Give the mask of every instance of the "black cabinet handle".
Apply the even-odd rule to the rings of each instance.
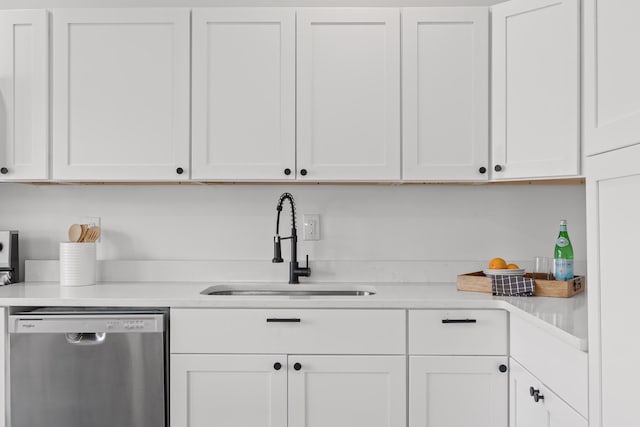
[[[502,364],[500,365],[499,366],[499,372],[504,373],[508,370],[506,369],[508,369],[506,365]]]
[[[302,176],[306,176],[308,172],[307,171],[306,169],[302,169],[301,168],[300,173]]]
[[[302,366],[300,363],[295,363],[294,365],[294,369],[297,371],[301,370]]]
[[[539,394],[539,390],[538,389],[534,389],[534,387],[530,387],[529,391],[530,395],[531,396],[535,396],[533,395]]]
[[[442,323],[445,324],[454,324],[473,323],[477,323],[477,320],[475,319],[442,319]]]
[[[485,174],[487,171],[486,167],[480,167],[479,169],[479,173],[481,174]]]
[[[501,165],[496,165],[494,168],[495,171],[497,172],[501,172],[503,168]]]
[[[535,393],[533,397],[535,402],[537,403],[538,402],[541,400],[544,400],[544,396],[538,393]]]
[[[282,366],[281,363],[277,362],[273,365],[273,366],[275,370],[280,370]]]
[[[288,176],[289,175],[291,174],[291,170],[290,168],[286,168],[285,170],[284,168],[284,174]]]
[[[300,323],[302,319],[298,318],[267,318],[266,321],[268,323]]]
[[[176,173],[180,175],[184,173],[184,169],[182,167],[178,167],[176,170]]]
[[[4,167],[0,168],[0,173],[4,175],[8,173],[9,172],[8,168]]]

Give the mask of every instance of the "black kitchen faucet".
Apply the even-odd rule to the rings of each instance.
[[[281,240],[291,239],[291,256],[289,272],[289,284],[298,284],[300,276],[308,277],[311,273],[309,266],[308,254],[306,257],[306,267],[300,267],[297,260],[297,235],[296,224],[295,205],[293,197],[290,193],[283,193],[278,200],[277,208],[276,234],[274,237],[274,256],[272,260],[273,263],[281,263],[284,261],[281,253]],[[282,210],[282,206],[285,200],[288,200],[291,208],[292,223],[291,234],[289,237],[280,237],[279,232],[280,214]]]

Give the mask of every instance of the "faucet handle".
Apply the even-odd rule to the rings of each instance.
[[[311,270],[309,266],[309,256],[307,253],[306,258],[306,266],[302,269],[303,271],[303,276],[308,277],[311,275]]]

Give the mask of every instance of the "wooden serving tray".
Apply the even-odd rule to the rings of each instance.
[[[567,298],[585,291],[586,285],[586,280],[585,276],[575,276],[572,280],[564,281],[549,280],[536,276],[535,281],[535,296]],[[457,276],[457,289],[460,291],[466,291],[492,293],[492,278],[485,276],[483,272],[479,271],[460,275]],[[526,273],[525,277],[531,278],[533,273]]]

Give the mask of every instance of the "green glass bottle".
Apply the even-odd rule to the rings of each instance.
[[[560,220],[560,229],[556,244],[554,251],[554,275],[556,280],[562,281],[571,280],[574,275],[573,261],[574,257],[572,245],[567,230],[567,220]]]

